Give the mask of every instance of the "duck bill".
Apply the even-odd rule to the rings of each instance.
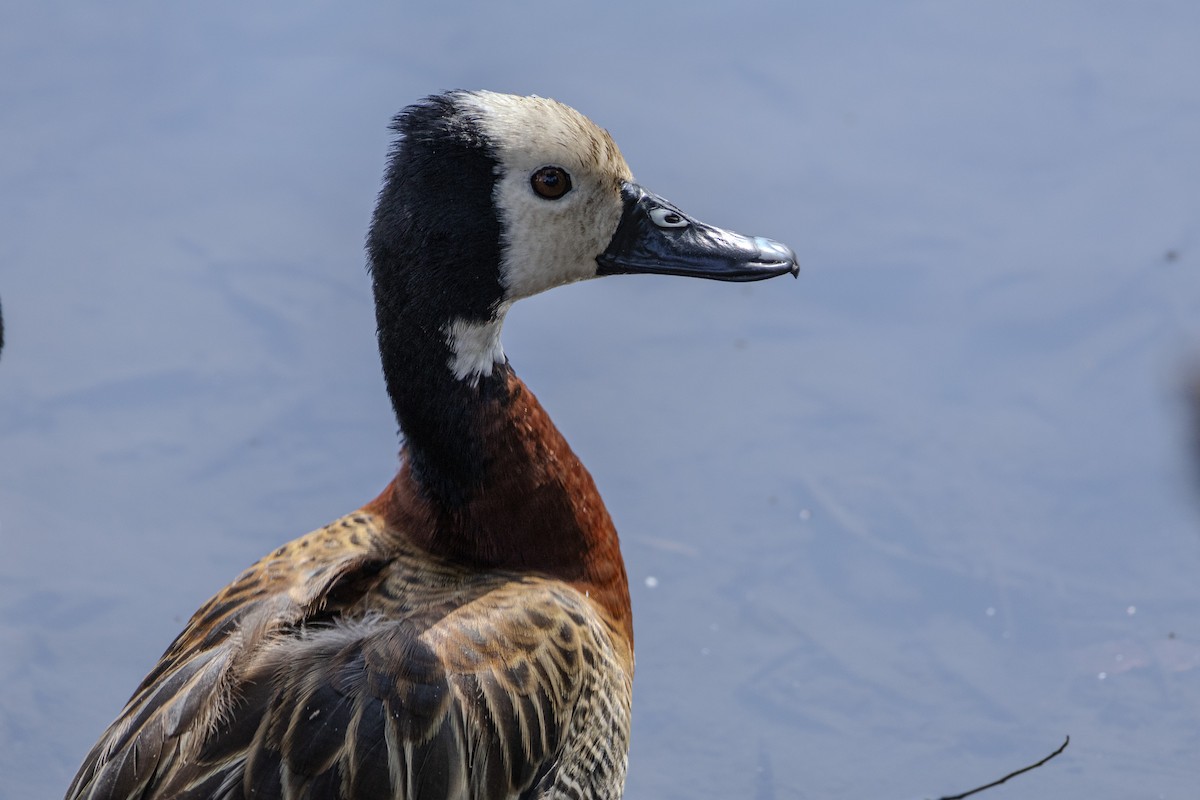
[[[743,282],[761,280],[789,273],[797,277],[799,269],[795,253],[787,246],[763,237],[751,237],[705,224],[690,217],[666,200],[632,183],[625,183],[622,189],[624,210],[616,231],[607,248],[598,258],[598,275],[645,273],[688,276],[727,281]]]

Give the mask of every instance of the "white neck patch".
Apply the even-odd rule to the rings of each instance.
[[[472,321],[460,318],[447,323],[442,330],[451,351],[449,367],[457,379],[476,383],[482,377],[490,376],[495,366],[506,361],[500,339],[500,335],[504,314],[503,309],[491,320],[484,322]]]

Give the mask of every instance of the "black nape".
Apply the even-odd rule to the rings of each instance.
[[[445,328],[453,321],[485,322],[492,319],[504,296],[501,281],[501,224],[492,198],[500,164],[477,119],[464,112],[452,93],[430,97],[398,114],[391,128],[399,135],[392,149],[367,241],[376,305],[378,339],[386,384],[416,477],[428,491],[450,505],[459,505],[480,481],[484,463],[479,416],[481,404],[503,399],[507,385],[505,368],[473,384],[456,378],[450,368],[452,355]]]

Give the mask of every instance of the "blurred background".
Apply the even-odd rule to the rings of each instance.
[[[193,610],[259,555],[370,500],[394,473],[399,442],[378,366],[363,241],[397,110],[429,93],[462,86],[551,96],[575,106],[613,132],[640,181],[705,221],[786,241],[801,255],[802,277],[744,286],[637,275],[573,286],[523,302],[508,316],[504,349],[596,477],[622,535],[634,596],[639,655],[628,798],[919,798],[964,791],[1050,752],[1068,732],[1073,744],[1060,759],[988,797],[1193,798],[1200,775],[1200,516],[1186,399],[1200,338],[1200,5],[1191,2],[801,2],[565,4],[521,3],[210,3],[191,11],[160,3],[6,5],[0,16],[0,286],[7,335],[0,376],[0,798],[60,797],[85,753]]]

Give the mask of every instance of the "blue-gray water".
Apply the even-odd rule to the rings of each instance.
[[[7,331],[0,375],[0,798],[52,798],[62,794],[81,758],[194,608],[260,554],[369,500],[393,474],[398,441],[377,364],[362,242],[396,110],[427,93],[460,86],[553,95],[611,129],[640,180],[704,220],[790,243],[802,256],[803,276],[744,287],[665,278],[625,277],[564,288],[517,306],[505,330],[506,351],[595,475],[622,534],[634,594],[639,656],[628,798],[917,798],[964,790],[1045,754],[1071,733],[1067,754],[994,797],[1193,798],[1200,780],[1200,512],[1187,459],[1181,373],[1200,347],[1200,9],[1192,2],[880,2],[663,3],[265,4],[210,3],[192,13],[167,4],[12,4],[0,14],[0,288]]]

